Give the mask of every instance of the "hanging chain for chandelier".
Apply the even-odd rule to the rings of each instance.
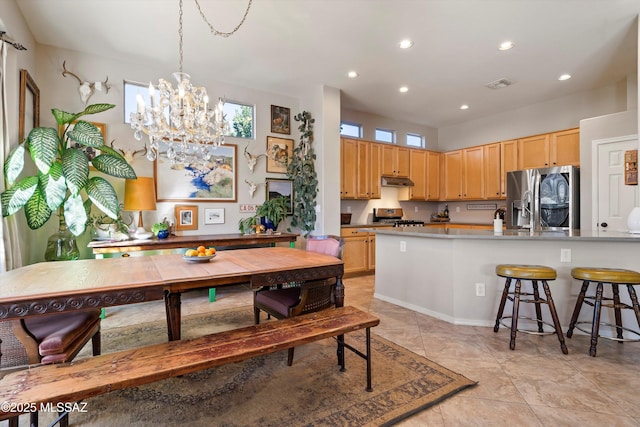
[[[146,157],[151,161],[156,160],[161,148],[166,148],[166,155],[174,163],[192,164],[202,161],[207,162],[211,159],[212,154],[210,150],[224,144],[224,138],[230,129],[224,114],[224,101],[220,97],[213,110],[209,110],[209,99],[205,88],[191,85],[189,74],[183,72],[183,0],[179,0],[179,72],[172,74],[178,83],[175,88],[166,80],[160,78],[156,89],[150,82],[149,89],[150,105],[146,105],[141,93],[137,95],[137,112],[131,113],[131,124],[136,140],[141,140],[145,133],[148,137],[150,146]],[[213,28],[202,11],[198,1],[194,0],[202,17],[209,27],[213,35],[229,37],[239,30],[246,18],[252,3],[250,0],[240,23],[230,32],[221,32]]]

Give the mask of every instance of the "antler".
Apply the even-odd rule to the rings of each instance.
[[[267,157],[266,153],[258,155],[254,155],[247,151],[248,145],[244,147],[244,156],[246,157],[250,171],[253,172],[254,167],[260,157]]]
[[[104,89],[107,94],[111,86],[108,83],[108,75],[104,82],[93,82],[83,81],[75,74],[67,69],[66,68],[66,59],[63,63],[63,70],[62,74],[65,78],[68,75],[75,77],[80,85],[79,90],[82,101],[86,104],[88,100],[92,95],[94,93],[94,89],[101,91]]]
[[[74,77],[78,80],[78,83],[82,85],[83,82],[82,81],[77,75],[66,69],[66,61],[67,60],[63,61],[63,70],[62,74],[65,78],[68,75],[70,75]]]
[[[115,140],[112,140],[110,144],[111,147],[116,150],[120,152],[128,163],[132,163],[135,156],[142,153],[142,155],[146,155],[148,151],[148,149],[146,145],[145,144],[144,149],[136,150],[125,150],[115,147],[114,144]]]

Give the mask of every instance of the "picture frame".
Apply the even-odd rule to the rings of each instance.
[[[266,152],[267,156],[267,162],[266,171],[269,173],[281,173],[283,174],[287,172],[287,168],[293,156],[294,140],[292,139],[268,136],[267,139],[267,148]]]
[[[40,113],[40,92],[38,87],[35,82],[26,69],[20,69],[19,86],[19,126],[18,133],[19,141],[21,144],[33,128],[39,127]]]
[[[95,148],[82,145],[69,140],[68,143],[73,144],[68,146],[70,147],[77,148],[84,152],[87,157],[90,161],[101,153],[101,151]],[[104,139],[106,145],[106,124],[104,123],[87,121],[98,128]],[[74,121],[67,126],[66,133],[70,132],[78,121]],[[60,125],[58,128],[60,132],[65,125]]]
[[[154,163],[154,176],[157,201],[220,202],[237,202],[237,146],[233,144],[226,144],[211,149],[213,155],[206,165],[194,166],[181,164],[168,159],[167,154],[168,145],[161,143],[159,147],[159,154]]]
[[[266,181],[266,200],[271,200],[271,199],[284,196],[288,199],[287,208],[287,215],[293,215],[293,197],[294,193],[292,180],[285,179],[267,178]]]
[[[177,231],[190,230],[198,230],[198,205],[175,205],[176,229]]]
[[[225,220],[225,212],[224,208],[204,208],[204,222],[206,225],[215,224],[224,224]]]
[[[290,127],[291,116],[290,115],[290,108],[273,105],[271,105],[271,132],[274,133],[287,134],[288,136],[291,132]]]

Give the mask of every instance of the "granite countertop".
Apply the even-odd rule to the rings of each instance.
[[[494,223],[490,222],[485,223],[463,222],[433,222],[425,221],[424,224],[425,226],[434,225],[440,225],[444,226],[445,224],[452,225],[466,225],[483,226],[492,227]],[[368,227],[366,228],[375,227],[389,227],[393,224],[376,222],[377,223],[369,223],[351,224],[341,225],[341,228],[359,228]]]
[[[625,232],[609,231],[588,231],[576,230],[552,231],[505,230],[501,233],[495,233],[491,230],[469,229],[448,229],[448,230],[426,227],[405,227],[389,229],[381,229],[362,227],[363,231],[375,232],[377,234],[431,238],[452,239],[485,239],[498,240],[502,239],[507,240],[564,240],[569,241],[573,240],[578,241],[636,241],[640,243],[640,234],[632,234]]]

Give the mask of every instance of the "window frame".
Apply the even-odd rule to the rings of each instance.
[[[233,121],[227,118],[229,125],[229,133],[225,134],[225,137],[230,137],[248,140],[256,140],[256,106],[253,104],[249,104],[245,103],[235,100],[223,100],[226,111],[227,104],[231,104],[242,107],[250,107],[252,112],[251,117],[251,136],[239,136],[231,134],[233,130]]]
[[[346,137],[358,138],[362,138],[363,136],[363,127],[362,125],[358,123],[345,121],[341,121],[340,124],[340,135]],[[343,128],[346,124],[346,126],[351,126],[357,128],[358,130],[359,135],[357,136],[349,134],[345,134],[342,132]]]
[[[425,139],[424,135],[419,134],[415,133],[410,133],[410,132],[406,134],[406,141],[405,141],[407,146],[417,148],[425,148]],[[420,139],[420,144],[418,145],[410,144],[409,139],[411,137],[416,137]]]
[[[396,144],[396,131],[390,129],[380,128],[376,128],[378,127],[375,128],[374,137],[375,141],[385,143],[392,144]],[[383,139],[379,139],[378,136],[378,132],[384,133],[388,133],[391,137],[391,141],[388,141]]]

